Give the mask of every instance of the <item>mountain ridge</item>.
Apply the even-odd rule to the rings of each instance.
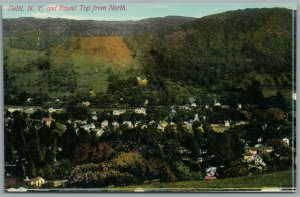
[[[164,17],[158,17],[143,19],[135,21],[132,20],[120,21],[88,20],[79,20],[59,18],[50,18],[42,19],[31,17],[25,17],[13,19],[3,19],[3,30],[4,36],[14,35],[15,34],[22,31],[27,31],[39,29],[43,31],[49,32],[57,35],[78,36],[96,36],[119,35],[125,35],[138,34],[158,31],[167,27],[181,25],[187,22],[195,20],[196,19],[192,17],[174,16],[168,16]]]

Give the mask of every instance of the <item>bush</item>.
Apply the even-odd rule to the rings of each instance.
[[[98,164],[94,164],[92,163],[80,165],[75,167],[71,172],[70,177],[69,186],[82,187],[99,187],[113,185],[121,186],[122,185],[126,185],[130,183],[134,183],[135,181],[135,177],[131,174],[126,172],[124,173],[112,168],[111,164],[104,162],[105,163]]]
[[[202,176],[200,172],[192,172],[189,167],[180,162],[175,162],[174,167],[176,168],[174,169],[176,176],[177,180],[181,181],[194,180],[199,180]]]

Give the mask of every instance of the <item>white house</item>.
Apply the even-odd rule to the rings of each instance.
[[[121,125],[117,122],[115,120],[112,124],[113,128],[113,130],[115,130],[119,128],[120,126]]]
[[[135,111],[136,114],[141,114],[148,115],[146,113],[146,109],[144,108],[136,108]]]
[[[238,109],[242,109],[242,104],[238,103],[237,105]]]
[[[108,120],[104,120],[103,122],[102,120],[101,127],[102,129],[107,128],[109,124]]]
[[[21,108],[8,108],[8,110],[11,114],[12,113],[16,111],[21,111]]]
[[[230,127],[230,121],[229,120],[225,120],[224,123],[225,128],[226,127]]]
[[[184,121],[184,123],[183,127],[187,129],[188,131],[192,131],[192,123],[190,122]]]
[[[101,136],[104,132],[105,131],[101,128],[102,129],[95,129],[96,133],[97,138],[98,137]]]
[[[214,106],[221,106],[221,103],[216,101],[215,99],[214,101]]]
[[[292,96],[293,100],[297,101],[296,100],[297,96],[296,97],[296,93],[293,93]]]
[[[92,122],[91,124],[87,124],[80,127],[84,129],[87,131],[89,131],[91,129],[95,129],[96,128],[94,124]]]
[[[133,127],[132,121],[123,121],[123,125],[127,125],[129,129],[132,129]]]
[[[282,140],[285,144],[289,146],[290,144],[290,140],[287,138],[283,138]]]
[[[210,167],[208,168],[207,168],[205,172],[206,172],[206,176],[217,176],[217,167]]]
[[[118,116],[126,112],[126,110],[113,110],[113,114],[114,116]]]
[[[91,118],[96,121],[97,121],[98,117],[95,115],[94,114]]]
[[[84,106],[86,107],[90,106],[90,102],[88,101],[83,102],[81,103],[83,107]]]

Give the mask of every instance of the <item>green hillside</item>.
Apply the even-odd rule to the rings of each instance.
[[[137,75],[140,71],[139,62],[135,60],[132,53],[123,42],[122,37],[116,36],[103,37],[66,38],[63,42],[55,43],[50,47],[45,50],[22,49],[10,45],[9,41],[5,41],[5,57],[6,87],[6,92],[14,92],[11,94],[19,94],[23,92],[30,94],[44,94],[53,98],[60,98],[71,95],[76,92],[85,93],[89,92],[93,94],[106,91],[108,83],[107,78],[112,74],[118,74],[123,78],[127,78],[132,75]]]
[[[252,100],[260,100],[264,97],[270,98],[276,95],[283,95],[286,100],[290,100],[295,76],[292,66],[293,40],[295,36],[292,10],[277,8],[270,9],[249,9],[226,12],[189,21],[183,24],[162,29],[158,32],[146,32],[142,34],[132,34],[123,36],[81,37],[58,37],[46,32],[31,30],[17,33],[10,37],[5,38],[4,44],[5,100],[10,100],[14,97],[27,97],[32,96],[45,101],[45,98],[68,98],[77,95],[94,96],[98,93],[109,94],[102,97],[114,103],[120,98],[126,97],[128,101],[137,100],[154,99],[156,104],[178,104],[190,96],[209,93],[218,96],[222,103],[237,102],[245,104],[258,104]],[[146,77],[149,79],[149,85],[141,88],[136,86],[134,91],[127,78]],[[117,88],[122,84],[129,82],[129,90]],[[142,101],[133,103],[140,105]],[[151,94],[153,98],[148,98]]]
[[[290,99],[292,83],[292,75],[296,73],[292,71],[292,45],[295,34],[293,27],[293,11],[288,9],[274,8],[272,9],[249,9],[233,11],[223,13],[204,17],[178,27],[174,27],[154,35],[131,38],[127,38],[130,45],[137,51],[143,51],[141,56],[148,63],[145,67],[150,74],[157,75],[169,78],[175,81],[183,81],[188,84],[203,88],[211,92],[227,92],[240,93],[249,87],[253,81],[258,81],[262,87],[265,96],[275,95],[277,91],[282,91],[284,95]],[[244,98],[237,98],[243,101]]]

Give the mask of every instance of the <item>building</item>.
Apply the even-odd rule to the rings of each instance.
[[[83,105],[81,106],[89,107],[90,106],[90,102],[89,101],[86,101],[81,103]]]
[[[143,86],[148,84],[148,80],[146,78],[144,79],[139,78],[141,77],[137,77],[137,82],[138,80],[139,85]]]
[[[54,121],[55,121],[51,116],[50,114],[49,116],[42,119],[42,124],[44,124],[49,127],[50,127],[51,123]]]
[[[109,124],[108,120],[104,120],[103,122],[102,120],[101,127],[103,129],[107,128]]]
[[[123,125],[127,125],[129,129],[132,129],[133,127],[132,121],[123,121]]]
[[[285,144],[289,146],[290,144],[290,140],[287,138],[283,138],[282,140]]]
[[[140,114],[147,115],[146,113],[146,109],[144,108],[136,108],[135,111],[136,114]]]
[[[28,185],[32,187],[41,187],[45,184],[45,180],[41,177],[39,176],[34,178],[33,178],[28,181]]]
[[[114,116],[118,116],[126,112],[126,110],[113,110],[113,114]]]

